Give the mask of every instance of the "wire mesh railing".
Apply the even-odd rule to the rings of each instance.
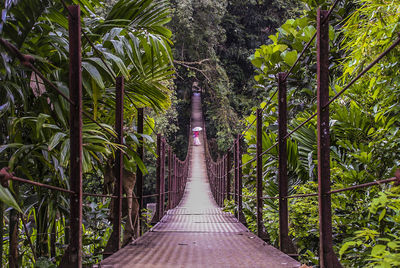
[[[400,170],[396,172],[395,177],[347,187],[331,191],[330,164],[330,141],[329,106],[400,43],[400,36],[390,46],[366,67],[339,92],[329,99],[329,16],[340,0],[336,0],[328,12],[318,8],[317,19],[317,31],[312,37],[288,72],[277,74],[277,88],[262,109],[257,109],[256,117],[236,138],[233,145],[221,159],[213,161],[206,144],[207,171],[214,198],[219,206],[223,206],[224,199],[229,199],[233,196],[237,211],[237,218],[243,223],[242,187],[242,168],[256,162],[256,196],[245,196],[256,201],[256,219],[258,236],[263,237],[264,233],[263,213],[264,199],[278,200],[279,214],[279,249],[285,253],[297,257],[297,251],[289,235],[289,224],[288,199],[295,198],[318,197],[319,209],[320,246],[319,257],[321,267],[342,267],[334,252],[333,245],[331,195],[337,193],[393,182],[398,186],[400,182]],[[287,141],[291,136],[313,120],[315,117],[317,122],[318,188],[318,193],[288,195],[288,162]],[[301,58],[310,47],[316,37],[317,47],[317,111],[288,132],[287,108],[287,80],[294,68],[299,63]],[[278,161],[277,183],[279,196],[263,196],[263,190],[264,185],[263,178],[263,157],[273,150],[277,149]],[[278,123],[277,138],[270,147],[263,151],[263,114],[267,106],[271,104],[277,94],[278,114]],[[256,151],[255,157],[242,164],[242,140],[245,134],[256,124]],[[231,176],[233,172],[233,188],[231,184]]]
[[[62,1],[64,7],[68,14],[69,30],[69,97],[35,67],[33,57],[21,53],[18,48],[5,39],[0,38],[0,43],[10,55],[17,58],[23,66],[29,69],[39,77],[53,90],[69,103],[70,158],[69,163],[70,172],[68,186],[65,188],[15,176],[7,166],[0,170],[0,180],[3,187],[8,187],[11,180],[16,182],[63,193],[69,197],[69,219],[61,219],[69,222],[68,230],[65,234],[64,242],[67,246],[60,262],[60,267],[82,267],[82,226],[83,208],[85,201],[83,197],[88,196],[112,199],[111,205],[113,230],[103,254],[105,257],[119,250],[122,245],[122,234],[123,200],[129,200],[126,210],[131,209],[132,202],[137,202],[139,214],[143,206],[143,199],[156,197],[156,211],[152,223],[158,222],[167,210],[177,206],[183,195],[189,169],[190,148],[184,161],[179,160],[171,147],[161,135],[157,133],[157,157],[156,194],[143,195],[143,171],[137,164],[136,177],[136,194],[127,192],[124,186],[126,180],[123,157],[127,154],[126,149],[138,155],[137,161],[144,162],[144,142],[143,138],[144,122],[156,133],[152,126],[145,118],[143,108],[138,108],[128,94],[125,94],[124,77],[115,77],[115,128],[111,128],[107,125],[100,122],[83,109],[82,98],[82,63],[81,40],[82,34],[93,49],[98,54],[106,68],[112,69],[85,32],[82,32],[81,27],[80,6],[68,6]],[[115,163],[111,171],[115,180],[115,185],[112,194],[87,193],[83,191],[83,174],[82,170],[83,146],[82,138],[83,116],[102,130],[116,140]],[[137,111],[137,132],[139,142],[136,149],[124,139],[124,96],[128,99]],[[14,235],[9,237],[10,267],[16,267],[19,246],[18,231]],[[29,233],[24,215],[19,216],[35,260],[37,255]],[[18,224],[9,228],[18,228]],[[139,221],[136,228],[140,228]],[[42,235],[50,235],[50,232]]]

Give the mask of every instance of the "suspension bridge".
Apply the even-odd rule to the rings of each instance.
[[[191,149],[189,174],[183,196],[178,206],[167,211],[160,221],[148,232],[131,244],[123,248],[101,262],[98,267],[203,267],[300,267],[299,263],[274,247],[269,245],[252,233],[230,213],[225,212],[218,206],[213,197],[207,176],[204,146],[196,146],[192,144]],[[203,126],[200,96],[192,96],[192,126]],[[206,143],[205,135],[200,135],[202,144]]]
[[[157,139],[157,163],[156,194],[143,195],[143,174],[137,169],[136,195],[141,209],[145,198],[158,198],[153,228],[121,249],[122,203],[124,196],[122,191],[123,177],[123,147],[136,153],[142,161],[144,156],[143,141],[135,149],[124,141],[123,124],[124,79],[116,76],[116,121],[115,132],[111,132],[82,109],[82,78],[80,12],[79,6],[68,7],[70,35],[70,92],[68,97],[35,68],[29,56],[22,53],[13,45],[0,37],[0,43],[11,54],[17,57],[24,66],[30,69],[70,104],[70,177],[69,188],[46,184],[14,176],[6,167],[0,170],[0,183],[7,187],[10,180],[60,192],[69,197],[70,201],[68,239],[64,240],[67,246],[59,267],[82,267],[82,209],[85,195],[113,199],[113,229],[105,255],[110,255],[99,263],[96,267],[299,267],[300,263],[292,258],[297,252],[289,235],[288,198],[318,197],[320,237],[319,242],[320,267],[342,267],[333,249],[331,194],[392,182],[400,183],[400,170],[392,178],[355,185],[331,191],[330,162],[329,105],[337,99],[359,79],[400,43],[400,37],[366,67],[347,85],[333,97],[329,97],[329,17],[338,0],[329,11],[319,10],[317,16],[317,30],[288,72],[278,74],[277,89],[270,97],[263,109],[258,109],[256,118],[236,139],[234,144],[223,158],[215,161],[211,158],[205,130],[200,135],[202,146],[196,146],[190,141],[186,160],[179,160],[159,133]],[[117,151],[115,166],[116,187],[113,195],[83,192],[82,181],[82,117],[112,135],[121,146]],[[288,196],[287,141],[292,134],[312,120],[316,117],[318,133],[318,193]],[[316,37],[317,45],[317,111],[288,133],[286,88],[287,78]],[[242,179],[241,168],[256,161],[257,236],[247,229],[242,211]],[[263,182],[262,157],[277,146],[279,164],[277,178],[279,196],[263,196]],[[263,221],[263,203],[264,199],[274,199],[279,201],[279,249],[270,245],[262,239],[268,226]],[[262,116],[265,108],[271,103],[278,94],[278,138],[271,147],[263,151],[262,144]],[[257,129],[257,151],[254,158],[245,163],[241,162],[241,141],[245,132],[256,123]],[[9,267],[18,267],[18,224],[10,226]],[[201,108],[201,97],[195,94],[192,98],[192,117],[191,127],[205,126]],[[224,200],[234,198],[237,215],[222,211]],[[137,108],[137,134],[143,134],[144,117],[142,108]],[[21,220],[33,254],[35,253],[24,217],[20,215]],[[169,153],[166,159],[166,147]],[[168,181],[164,176],[168,172]],[[168,161],[168,171],[165,165]]]

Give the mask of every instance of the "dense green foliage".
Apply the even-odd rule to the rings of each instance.
[[[236,1],[186,0],[184,1],[171,1],[174,9],[173,18],[170,24],[173,32],[174,50],[174,55],[177,71],[176,83],[178,92],[178,98],[182,99],[190,97],[190,91],[194,82],[203,90],[203,109],[205,116],[211,151],[216,154],[220,154],[230,147],[234,134],[240,132],[241,123],[239,121],[244,115],[248,115],[249,110],[254,104],[255,100],[257,104],[267,95],[263,88],[253,87],[254,83],[252,78],[254,70],[247,58],[252,54],[255,48],[263,43],[268,35],[292,12],[297,5],[297,1]],[[181,119],[180,123],[189,121]]]
[[[171,104],[169,83],[173,73],[170,43],[171,32],[164,26],[170,19],[169,3],[165,1],[140,0],[109,1],[112,6],[107,6],[97,1],[67,1],[67,5],[80,4],[82,12],[82,30],[96,47],[96,52],[86,39],[82,39],[83,93],[83,109],[112,133],[115,118],[115,76],[124,76],[126,93],[124,112],[125,140],[128,145],[136,149],[139,137],[136,133],[136,107],[147,107],[157,112],[167,109]],[[69,189],[69,103],[29,69],[18,62],[17,58],[2,46],[0,66],[0,144],[0,167],[8,166],[16,176]],[[60,1],[19,0],[3,2],[3,15],[0,27],[0,36],[15,45],[22,53],[32,55],[40,72],[68,96],[68,25],[67,14]],[[21,237],[19,263],[24,266],[36,263],[32,250],[41,257],[39,266],[48,261],[55,263],[60,262],[66,243],[69,208],[68,196],[41,188],[13,182],[9,187],[22,210],[22,215],[27,223],[27,230],[23,227],[14,210],[10,209],[10,218],[4,214],[5,226],[19,225]],[[83,179],[85,192],[103,192],[103,167],[107,159],[111,159],[117,146],[112,135],[84,117],[83,136]],[[88,197],[84,201],[83,225],[84,264],[97,263],[108,239],[110,231],[109,212],[109,200]],[[146,168],[133,151],[125,149],[125,168],[135,171],[137,165],[146,173]],[[153,145],[150,126],[146,125],[144,138],[150,152]],[[7,190],[0,186],[2,202],[12,206]],[[6,257],[10,239],[6,239],[2,246],[6,251],[1,257]],[[25,232],[29,234],[34,248],[30,248]],[[1,238],[5,237],[5,229],[1,228]],[[149,118],[147,122],[154,125],[154,120]]]
[[[334,189],[392,177],[399,166],[398,152],[399,148],[399,127],[398,60],[399,48],[395,48],[335,102],[330,105],[331,123],[331,175]],[[397,267],[399,263],[399,188],[389,184],[332,195],[333,227],[335,250],[344,265],[350,267]],[[393,43],[400,29],[398,18],[399,1],[389,3],[373,0],[363,1],[347,1],[336,8],[331,19],[330,38],[330,96],[334,96],[368,64]],[[276,90],[276,73],[289,70],[306,44],[315,32],[316,8],[321,5],[327,10],[330,6],[323,1],[306,1],[307,9],[301,17],[288,20],[278,28],[277,33],[269,37],[268,43],[259,47],[250,59],[257,70],[256,81],[271,94]],[[317,191],[316,120],[313,119],[288,139],[290,194],[313,193]],[[316,111],[316,63],[315,42],[294,69],[288,80],[289,129],[293,129]],[[302,199],[289,199],[290,219],[290,233],[304,262],[318,264],[319,230],[318,221],[318,201],[315,196]],[[277,196],[277,150],[273,149],[263,160],[264,172],[264,193],[269,196]],[[269,148],[277,139],[276,96],[272,104],[265,109],[263,120],[263,150]],[[278,246],[278,201],[265,200],[264,218],[265,224],[274,245]],[[244,169],[245,195],[255,196],[255,168],[255,162]],[[243,158],[244,163],[255,156],[255,127],[244,136],[248,149]],[[245,197],[245,211],[250,228],[255,228],[255,201]],[[256,118],[252,114],[246,121],[251,122]]]
[[[139,138],[136,132],[136,107],[145,107],[148,122],[145,127],[146,159],[143,165],[134,152],[126,149],[125,164],[128,169],[134,171],[137,165],[147,174],[144,187],[145,194],[154,193],[155,161],[153,127],[165,135],[181,159],[185,157],[190,118],[190,100],[192,89],[200,89],[211,151],[218,157],[230,147],[235,135],[249,122],[253,122],[255,109],[266,105],[265,101],[276,90],[276,73],[288,71],[316,30],[316,11],[319,6],[327,10],[333,1],[312,0],[292,1],[183,0],[157,1],[147,0],[71,1],[66,4],[80,3],[82,11],[82,28],[101,53],[101,57],[84,38],[82,42],[83,65],[84,110],[111,131],[114,124],[115,76],[122,75],[126,80],[126,92],[130,99],[125,100],[125,141],[135,149]],[[400,49],[396,48],[331,105],[331,166],[332,188],[336,189],[391,177],[400,165],[398,154],[400,147],[400,86],[398,60]],[[65,188],[69,188],[69,104],[5,48],[0,45],[0,168],[7,165],[17,176]],[[399,186],[387,184],[332,195],[333,227],[335,250],[345,267],[400,267],[400,192]],[[8,189],[0,185],[1,212],[0,236],[3,240],[0,266],[7,264],[10,225],[17,225],[20,233],[20,265],[42,267],[58,264],[67,244],[69,203],[66,195],[24,184],[12,183]],[[333,12],[330,21],[330,96],[336,94],[379,54],[392,44],[400,31],[400,1],[353,0],[340,2]],[[68,95],[68,15],[59,1],[16,0],[2,2],[2,18],[0,22],[0,37],[9,41],[26,54],[33,55],[36,67],[63,92]],[[317,192],[316,123],[315,118],[288,139],[290,194],[304,194]],[[288,79],[289,129],[293,129],[316,111],[316,61],[314,41]],[[303,263],[318,264],[319,234],[317,196],[289,200],[290,232]],[[112,157],[117,147],[112,136],[84,118],[84,192],[103,192],[103,164]],[[110,235],[109,200],[87,197],[84,202],[84,262],[89,265],[98,261]],[[249,229],[256,231],[255,162],[244,167],[244,211]],[[277,197],[277,150],[273,149],[263,157],[264,195]],[[263,150],[270,148],[277,139],[277,96],[265,109],[263,117]],[[278,246],[278,204],[276,200],[265,199],[264,223],[273,245]],[[255,156],[256,132],[254,125],[244,136],[246,150],[241,161],[246,162]],[[30,247],[21,218],[27,222],[26,230],[34,249]],[[234,204],[226,202],[227,208],[234,209]],[[101,58],[112,68],[107,69]],[[39,258],[35,259],[33,249]]]

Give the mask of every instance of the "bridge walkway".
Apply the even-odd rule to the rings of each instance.
[[[287,255],[267,244],[252,233],[231,214],[223,211],[216,204],[212,196],[206,173],[206,166],[203,146],[192,146],[191,169],[182,200],[177,207],[168,211],[158,224],[140,238],[101,262],[99,266],[104,268],[113,267],[251,267],[300,267],[299,263]],[[192,98],[192,126],[202,126],[201,98],[195,94]],[[199,135],[202,142],[203,136]]]

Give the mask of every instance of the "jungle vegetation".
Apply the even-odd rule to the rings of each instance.
[[[254,118],[255,108],[263,107],[276,88],[276,73],[287,71],[315,32],[317,7],[329,9],[333,1],[311,0],[251,0],[247,1],[227,0],[216,1],[208,0],[66,0],[67,5],[80,4],[82,12],[82,30],[101,53],[97,53],[86,39],[82,39],[83,65],[84,110],[111,131],[114,123],[115,76],[123,75],[126,80],[126,94],[131,98],[125,100],[125,140],[135,149],[140,136],[136,132],[137,108],[144,107],[146,115],[145,134],[146,160],[143,164],[132,151],[126,150],[125,166],[133,172],[138,165],[146,174],[144,191],[150,193],[154,186],[155,134],[152,129],[164,134],[181,159],[185,157],[190,116],[190,97],[194,86],[202,91],[203,105],[211,151],[216,159],[230,147],[236,134],[241,132]],[[396,48],[331,106],[331,160],[332,188],[336,189],[392,177],[399,166],[400,133],[399,48]],[[0,168],[8,166],[19,177],[68,189],[69,143],[68,103],[0,45]],[[345,267],[400,267],[400,186],[386,184],[355,191],[342,192],[332,196],[335,252]],[[0,186],[0,239],[0,266],[7,266],[10,240],[18,237],[18,261],[21,267],[56,267],[66,247],[69,204],[67,195],[11,181],[9,187]],[[400,1],[364,0],[341,0],[334,9],[330,21],[330,83],[331,95],[337,93],[369,63],[396,39],[400,30]],[[64,93],[68,95],[68,20],[62,2],[50,0],[2,0],[1,4],[0,37],[15,45],[22,53],[32,55],[37,68]],[[317,189],[316,156],[316,121],[312,120],[288,140],[290,194],[314,193]],[[289,129],[293,129],[316,110],[316,62],[315,41],[290,76],[288,82]],[[318,265],[318,203],[315,197],[290,200],[290,234],[298,250],[301,262],[310,265]],[[84,191],[101,193],[105,160],[114,154],[117,146],[111,136],[85,118],[84,123]],[[84,201],[84,264],[90,265],[99,262],[111,231],[109,219],[109,201],[87,196]],[[255,195],[255,165],[244,168],[244,210],[248,227],[254,231],[256,214]],[[277,151],[273,150],[264,157],[264,193],[269,196],[277,196]],[[276,140],[277,101],[275,96],[263,115],[263,149],[269,148]],[[278,207],[276,201],[266,200],[264,210],[264,224],[274,246],[278,246]],[[244,135],[244,163],[255,156],[255,126]],[[18,236],[10,236],[10,226],[17,226]],[[236,210],[234,203],[226,201],[226,210]]]

